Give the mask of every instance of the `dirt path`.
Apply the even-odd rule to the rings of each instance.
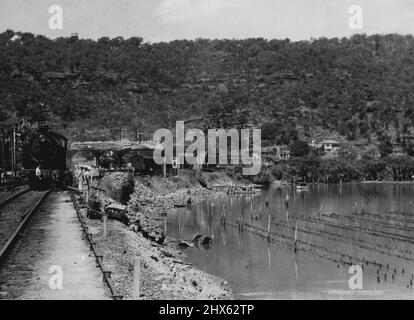
[[[109,299],[109,292],[102,280],[102,275],[96,267],[95,261],[87,243],[82,237],[82,233],[80,225],[68,193],[54,193],[49,196],[36,213],[22,237],[17,243],[7,260],[0,268],[0,298],[13,299]]]

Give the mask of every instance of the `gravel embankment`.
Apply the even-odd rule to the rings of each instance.
[[[190,198],[192,203],[199,202],[216,193],[197,185],[187,188],[171,188],[170,192],[163,195],[156,192],[153,187],[146,186],[139,181],[135,181],[135,188],[128,205],[128,214],[130,221],[154,239],[158,239],[163,236],[164,228],[164,221],[169,211],[176,207],[186,206]]]
[[[214,276],[201,271],[185,262],[185,255],[177,247],[177,241],[168,237],[164,234],[164,221],[170,210],[177,206],[185,206],[190,197],[192,203],[202,200],[213,193],[190,179],[182,178],[163,179],[159,177],[139,177],[134,180],[134,190],[126,207],[129,225],[113,220],[108,220],[107,237],[103,238],[101,220],[86,219],[86,209],[82,209],[90,231],[93,235],[98,249],[104,256],[104,263],[112,272],[112,277],[120,293],[127,299],[137,298],[133,295],[133,282],[134,259],[138,257],[141,264],[141,299],[227,299],[232,298],[231,290],[227,282]],[[114,174],[105,177],[105,181],[99,185],[110,186],[111,194],[118,194],[116,186],[124,186],[125,175]],[[107,195],[101,192],[98,196],[102,209],[110,203],[117,203]]]
[[[227,282],[214,276],[205,273],[184,262],[185,255],[175,247],[176,243],[167,240],[161,245],[147,239],[140,233],[133,231],[133,227],[129,227],[117,221],[109,220],[107,227],[107,236],[103,239],[102,228],[102,222],[98,220],[85,219],[92,234],[98,250],[104,257],[104,263],[107,268],[112,271],[112,277],[119,292],[127,299],[134,299],[133,290],[134,259],[139,258],[141,267],[140,288],[140,299],[227,299],[232,297],[230,288]],[[82,213],[86,216],[86,212],[84,208]]]

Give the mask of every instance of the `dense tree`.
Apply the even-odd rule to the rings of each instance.
[[[414,144],[410,142],[408,143],[404,146],[403,152],[404,151],[408,155],[412,157],[414,157]]]
[[[310,152],[310,148],[308,144],[302,140],[296,139],[289,144],[289,149],[292,157],[302,157],[308,155]]]
[[[393,146],[391,142],[391,138],[388,136],[381,136],[380,141],[378,148],[381,155],[381,157],[385,157],[389,155],[393,152]]]

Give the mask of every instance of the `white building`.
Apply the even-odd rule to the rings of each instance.
[[[322,147],[325,152],[334,152],[340,149],[340,144],[338,141],[334,140],[324,140],[320,142],[321,147]]]

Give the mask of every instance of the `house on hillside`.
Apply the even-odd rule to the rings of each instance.
[[[320,142],[320,144],[325,152],[334,152],[339,150],[340,148],[340,144],[338,141],[334,140],[324,140]]]
[[[322,147],[321,143],[315,140],[312,140],[309,144],[309,145],[312,149],[317,150],[321,149]]]
[[[18,42],[16,41],[20,42],[21,38],[21,36],[17,34],[13,35],[10,39],[10,41],[14,42]]]
[[[339,151],[341,146],[339,142],[335,140],[328,139],[326,140],[318,141],[316,140],[312,140],[309,144],[309,146],[320,154],[327,153],[331,154],[335,153]]]
[[[282,145],[280,146],[275,146],[263,147],[261,151],[261,153],[262,160],[263,158],[266,163],[267,159],[271,159],[274,161],[276,161],[289,160],[290,156],[290,152],[287,146],[286,145]]]

